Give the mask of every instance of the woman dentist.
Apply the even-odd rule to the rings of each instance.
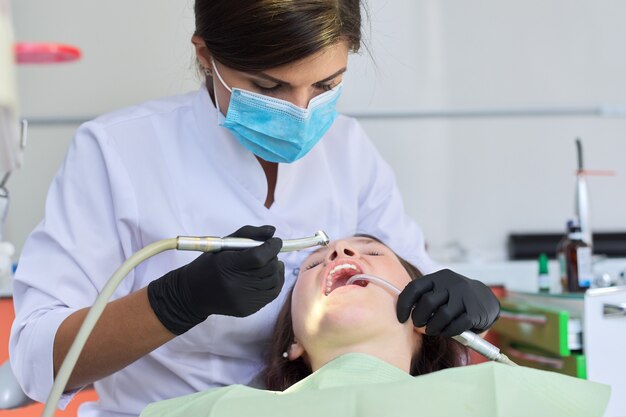
[[[25,243],[14,285],[16,316],[10,343],[11,365],[27,395],[45,402],[55,375],[91,304],[113,271],[132,254],[156,240],[185,235],[232,235],[266,241],[262,246],[244,251],[200,255],[189,252],[165,252],[142,263],[124,280],[105,309],[78,362],[62,401],[62,408],[79,388],[94,382],[100,401],[82,405],[79,416],[136,416],[149,403],[229,384],[251,382],[262,366],[262,359],[278,310],[298,274],[298,267],[307,253],[278,254],[282,238],[300,238],[322,228],[333,238],[361,233],[378,236],[395,251],[427,273],[438,269],[426,254],[421,229],[406,216],[394,177],[356,121],[335,113],[349,52],[360,49],[360,4],[359,0],[196,0],[195,5],[196,28],[192,41],[207,84],[196,92],[146,103],[99,117],[80,127],[47,196],[45,217]],[[499,313],[498,301],[484,285],[444,270],[420,279],[420,287],[407,287],[397,314],[401,322],[411,318],[432,333],[487,330]],[[411,313],[414,303],[428,305]],[[275,225],[239,228],[242,224]]]

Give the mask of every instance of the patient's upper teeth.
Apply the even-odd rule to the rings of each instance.
[[[329,276],[331,276],[337,272],[344,269],[350,269],[357,270],[356,266],[347,263],[345,264],[341,264],[336,266],[329,272]]]
[[[330,270],[326,279],[325,286],[325,295],[329,295],[332,290],[333,281],[333,275],[342,270],[349,269],[356,271],[360,271],[356,266],[349,263],[345,263],[337,265]]]

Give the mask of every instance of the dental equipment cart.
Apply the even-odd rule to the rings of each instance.
[[[591,289],[583,293],[548,294],[519,292],[508,292],[502,303],[502,314],[492,329],[500,338],[501,350],[512,360],[521,365],[558,372],[610,385],[612,389],[611,398],[604,417],[626,417],[626,317],[626,286]]]

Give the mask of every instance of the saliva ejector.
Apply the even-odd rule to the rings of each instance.
[[[501,352],[497,347],[486,341],[478,335],[470,331],[465,331],[459,335],[452,337],[453,339],[491,360],[513,366],[518,366]],[[401,290],[382,278],[367,274],[358,274],[349,278],[346,285],[350,285],[357,281],[369,281],[387,289],[397,295],[401,294]]]
[[[151,257],[166,250],[177,250],[207,252],[218,252],[228,250],[243,250],[261,245],[264,242],[246,238],[230,237],[213,237],[209,236],[201,237],[180,236],[175,238],[160,240],[148,245],[131,256],[119,267],[107,282],[91,307],[72,344],[57,374],[42,415],[44,417],[52,417],[77,361],[86,342],[114,291],[129,272],[142,262]],[[280,252],[287,252],[300,250],[316,246],[327,246],[330,240],[324,231],[317,231],[314,236],[296,239],[284,240]]]

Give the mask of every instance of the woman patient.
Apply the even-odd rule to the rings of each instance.
[[[426,336],[422,329],[416,329],[410,319],[400,324],[396,314],[397,295],[382,287],[370,282],[357,282],[358,285],[345,285],[348,279],[354,275],[363,273],[383,278],[401,290],[412,280],[423,276],[418,270],[382,243],[370,237],[354,237],[343,240],[338,240],[310,255],[302,264],[297,281],[278,318],[264,379],[269,390],[284,390],[336,358],[347,353],[360,353],[370,355],[396,367],[414,376],[468,363],[469,356],[465,347],[451,339],[437,336]]]
[[[533,410],[529,415],[553,417],[558,409],[552,404],[529,405],[524,402],[546,394],[542,378],[551,373],[522,368],[511,374],[513,368],[493,363],[435,372],[468,364],[467,349],[452,339],[441,336],[428,336],[409,320],[400,324],[396,314],[397,294],[370,281],[346,285],[349,278],[361,273],[377,276],[400,288],[421,276],[418,270],[399,257],[385,245],[371,237],[353,237],[336,241],[314,252],[304,261],[292,292],[287,299],[278,318],[268,356],[267,364],[262,376],[268,391],[242,386],[225,387],[156,403],[147,407],[141,416],[261,416],[265,415],[332,416],[373,416],[403,414],[431,416],[445,415],[490,416],[502,415],[515,416],[515,410]],[[554,374],[557,380],[554,396],[559,396],[563,390],[580,392],[580,401],[567,399],[575,404],[567,409],[568,416],[601,416],[588,404],[608,396],[601,386]],[[511,382],[497,389],[502,393],[517,384],[516,391],[525,396],[509,403],[510,409],[506,414],[492,414],[494,410],[504,410],[493,405],[494,381],[507,381]],[[532,388],[524,390],[524,377]],[[471,373],[462,371],[474,368]],[[556,381],[548,381],[551,387]]]

